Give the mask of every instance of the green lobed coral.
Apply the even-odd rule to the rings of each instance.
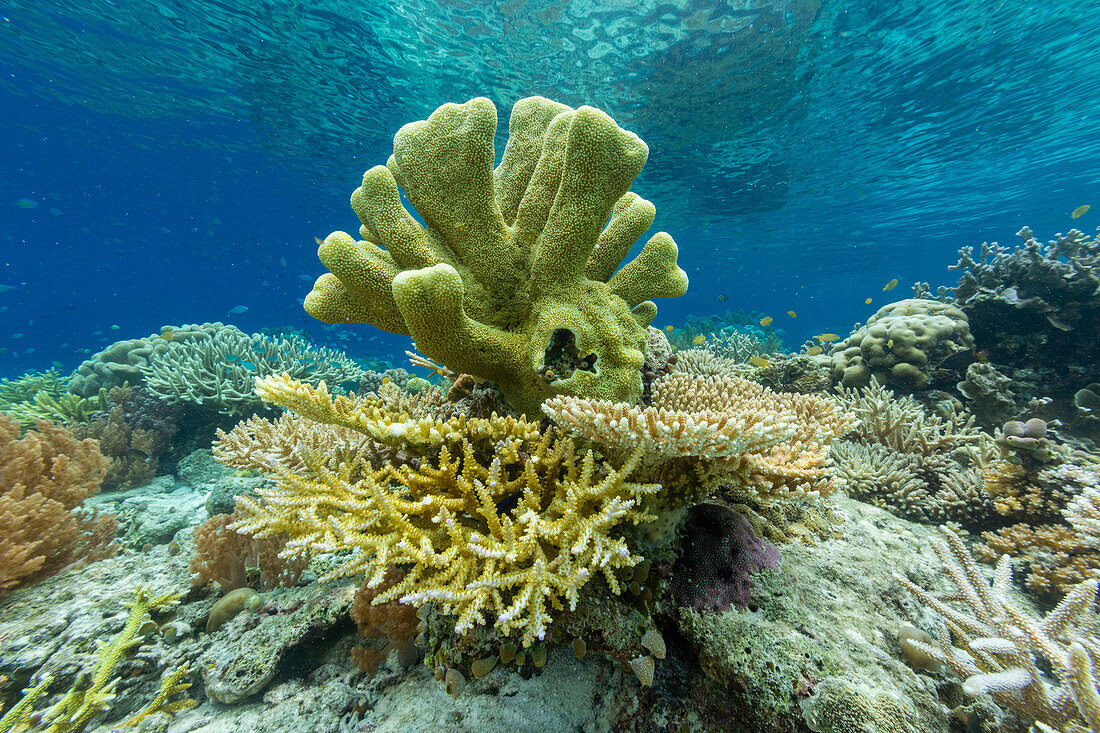
[[[532,416],[546,397],[563,394],[618,401],[636,401],[642,393],[641,373],[648,326],[657,312],[649,297],[678,297],[687,291],[687,275],[676,265],[677,247],[667,232],[653,234],[639,255],[616,272],[625,255],[655,219],[655,206],[627,190],[646,162],[649,149],[637,136],[618,127],[605,113],[587,106],[574,109],[541,97],[529,97],[515,103],[509,123],[509,138],[499,167],[493,168],[497,111],[490,100],[478,97],[463,104],[445,104],[426,119],[400,128],[388,164],[368,169],[350,201],[361,222],[360,241],[341,231],[328,235],[317,254],[330,272],[321,276],[305,300],[306,311],[325,323],[367,322],[391,332],[412,335],[420,352],[456,371],[495,381],[516,408]],[[425,223],[423,227],[401,204],[399,185]]]

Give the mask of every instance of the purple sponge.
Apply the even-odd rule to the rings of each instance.
[[[742,610],[748,602],[751,589],[750,574],[761,569],[778,570],[780,557],[778,550],[767,541],[757,537],[748,521],[740,514],[724,506],[715,504],[699,504],[690,509],[681,529],[681,554],[672,570],[671,587],[677,603],[683,606],[691,606],[698,610],[724,611],[732,605]]]

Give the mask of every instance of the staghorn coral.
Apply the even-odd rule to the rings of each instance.
[[[43,422],[20,438],[20,427],[14,420],[0,414],[0,558],[0,590],[19,585],[55,572],[76,561],[91,561],[110,555],[116,547],[111,544],[118,524],[112,516],[83,516],[73,511],[90,495],[97,493],[108,464],[94,440],[77,441],[66,429]]]
[[[973,417],[964,418],[950,409],[945,416],[929,413],[910,396],[895,398],[892,392],[876,383],[860,389],[840,389],[838,399],[844,412],[855,415],[859,419],[858,426],[833,447],[836,475],[853,498],[880,506],[913,520],[928,523],[957,522],[967,527],[987,527],[996,513],[983,483],[983,472],[1001,454],[992,438],[973,427]]]
[[[617,400],[637,400],[642,393],[641,373],[648,326],[657,312],[651,297],[680,297],[687,289],[687,275],[676,266],[677,249],[670,235],[660,232],[651,237],[637,258],[615,271],[637,238],[654,222],[655,207],[627,190],[645,163],[649,150],[637,136],[621,129],[603,112],[587,106],[575,110],[539,96],[518,100],[509,119],[509,139],[499,166],[493,170],[496,107],[485,97],[440,107],[426,120],[404,125],[394,137],[394,152],[387,164],[367,170],[351,204],[362,223],[359,241],[342,231],[328,235],[317,254],[330,272],[321,276],[305,299],[306,311],[327,323],[362,322],[414,338],[419,351],[453,370],[495,381],[518,411],[534,416],[546,396],[565,394]],[[423,227],[402,207],[399,185],[425,223]]]
[[[910,396],[896,397],[894,392],[873,381],[869,386],[858,389],[839,388],[839,398],[842,410],[858,417],[858,423],[849,437],[867,444],[874,443],[885,445],[899,452],[929,456],[942,452],[962,448],[980,463],[993,455],[992,441],[974,426],[973,416],[964,416],[953,412],[947,416],[929,413]]]
[[[150,356],[141,368],[146,390],[169,403],[189,403],[210,407],[223,414],[234,415],[247,414],[263,406],[252,390],[255,377],[283,372],[307,382],[328,381],[334,385],[349,381],[358,382],[362,371],[343,353],[308,345],[304,340],[267,337],[256,334],[250,336],[232,326],[223,326],[199,338],[184,341],[173,339],[160,351]]]
[[[278,586],[292,587],[309,564],[305,554],[280,555],[288,538],[278,533],[269,533],[261,537],[250,537],[233,531],[230,526],[247,518],[239,509],[232,514],[216,514],[194,530],[194,553],[189,568],[194,575],[193,585],[202,585],[215,581],[224,593],[258,584],[261,589],[270,590]]]
[[[846,387],[865,387],[873,381],[908,391],[923,388],[929,383],[932,370],[952,354],[973,351],[974,345],[965,314],[956,307],[935,301],[922,299],[908,299],[885,305],[868,319],[867,323],[845,339],[834,344],[829,354],[823,354],[816,358],[822,365],[831,367],[837,382]]]
[[[1007,554],[998,561],[992,583],[987,583],[959,536],[945,526],[941,531],[944,541],[932,544],[956,590],[946,595],[932,594],[903,576],[897,576],[897,581],[942,617],[942,625],[937,646],[910,639],[910,645],[953,670],[964,679],[963,690],[969,695],[989,694],[996,702],[1033,721],[1064,731],[1090,731],[1100,733],[1100,690],[1095,667],[1100,659],[1100,622],[1096,608],[1098,581],[1092,578],[1075,586],[1061,603],[1040,620],[1030,617],[1009,595],[1012,579],[1012,559]],[[1055,681],[1043,674],[1043,668],[1053,671]],[[952,601],[963,603],[962,611],[948,603]]]
[[[717,356],[710,351],[702,349],[691,349],[677,352],[673,371],[693,376],[714,377],[738,377],[745,371],[745,367],[732,360]]]
[[[152,621],[151,612],[161,611],[177,602],[180,596],[170,593],[154,596],[146,588],[136,588],[134,601],[122,604],[129,608],[128,618],[121,631],[108,642],[100,642],[95,667],[78,676],[72,687],[60,700],[44,709],[36,711],[33,704],[46,693],[54,677],[50,672],[44,673],[33,687],[24,690],[22,698],[0,718],[0,732],[42,730],[48,733],[82,733],[93,718],[109,708],[116,696],[115,689],[121,679],[114,673],[124,655],[144,642],[143,627]],[[158,694],[142,710],[122,723],[121,728],[135,725],[154,713],[174,714],[195,706],[197,701],[187,698],[169,700],[190,688],[190,683],[181,683],[181,679],[190,672],[188,665],[184,664],[164,676]]]
[[[809,395],[777,394],[753,382],[735,377],[696,377],[674,372],[654,383],[651,406],[647,408],[571,397],[556,397],[544,403],[543,410],[569,433],[596,442],[612,460],[620,460],[638,448],[643,451],[638,475],[648,480],[660,480],[667,487],[661,498],[678,506],[687,505],[711,492],[719,483],[733,484],[745,495],[772,498],[826,494],[830,491],[828,443],[853,427],[849,419],[837,410],[834,401]]]
[[[411,419],[385,411],[378,399],[331,398],[323,384],[313,388],[283,377],[256,381],[260,394],[313,420],[340,425],[425,456],[418,467],[386,465],[376,469],[358,455],[329,471],[322,459],[305,451],[306,471],[277,470],[275,487],[257,489],[258,498],[240,497],[237,504],[246,515],[231,528],[262,538],[281,532],[290,537],[286,552],[352,550],[352,554],[325,577],[366,573],[370,588],[382,582],[388,568],[402,563],[412,566],[404,578],[372,601],[378,605],[395,599],[417,606],[430,602],[445,613],[457,615],[456,634],[484,623],[487,610],[496,614],[495,627],[504,635],[519,631],[526,647],[545,636],[550,607],[560,608],[564,600],[575,610],[579,591],[598,572],[616,594],[621,590],[614,571],[635,566],[640,559],[616,533],[621,524],[646,522],[651,516],[637,508],[643,497],[661,489],[657,485],[627,482],[641,455],[639,449],[618,470],[597,460],[592,451],[580,456],[571,441],[552,429],[541,433],[535,424],[511,418]]]

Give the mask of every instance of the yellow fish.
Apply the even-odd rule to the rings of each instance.
[[[170,341],[174,340],[174,333],[173,329],[169,328],[164,328],[160,334],[163,339]]]
[[[667,325],[664,330],[668,333],[672,333],[674,329],[674,325]]]
[[[1076,208],[1071,214],[1071,219],[1076,219],[1080,217],[1089,211],[1091,207],[1090,205],[1083,205]]]
[[[825,333],[815,336],[814,338],[820,341],[828,343],[839,340],[840,336],[836,334],[832,333]]]
[[[865,304],[871,304],[872,302],[872,298],[868,298],[865,300]]]
[[[315,236],[314,238],[315,242],[319,245],[321,245],[324,243],[323,240],[318,237]]]
[[[693,344],[697,345],[701,345],[705,343],[707,339],[704,335],[697,335],[693,340]]]
[[[773,322],[773,318],[769,316],[767,316],[763,318],[759,322],[762,327],[767,327]]]
[[[791,310],[789,310],[788,312],[787,310],[787,315],[792,318],[796,318],[797,316],[795,311]]]
[[[883,291],[889,291],[893,289],[897,286],[898,282],[897,277],[891,280],[884,286]]]
[[[766,367],[771,366],[771,363],[766,359],[760,356],[753,356],[749,359],[749,363],[755,366],[760,367]]]
[[[806,350],[807,355],[814,356],[818,355],[823,353],[823,349],[819,346],[812,346]]]

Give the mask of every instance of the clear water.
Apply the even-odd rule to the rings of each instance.
[[[59,360],[67,369],[112,340],[148,335],[164,324],[225,319],[250,332],[265,326],[296,325],[354,355],[400,353],[408,342],[365,326],[323,331],[298,305],[319,272],[313,237],[356,225],[346,200],[365,168],[385,161],[395,129],[442,104],[486,94],[502,109],[500,151],[510,103],[531,93],[602,108],[650,144],[650,162],[633,189],[658,205],[658,226],[674,234],[693,285],[685,298],[661,303],[657,326],[733,307],[773,313],[794,343],[823,329],[841,332],[920,280],[950,284],[956,248],[989,239],[1007,242],[1026,223],[1043,239],[1073,226],[1090,231],[1100,216],[1100,54],[1095,53],[1100,7],[1090,0],[1043,2],[617,2],[113,2],[7,2],[0,11],[0,149],[5,171],[0,180],[0,283],[16,287],[0,294],[0,374],[9,376]],[[1071,222],[1070,211],[1093,203],[1092,213]],[[881,286],[895,276],[902,284],[888,297]]]

